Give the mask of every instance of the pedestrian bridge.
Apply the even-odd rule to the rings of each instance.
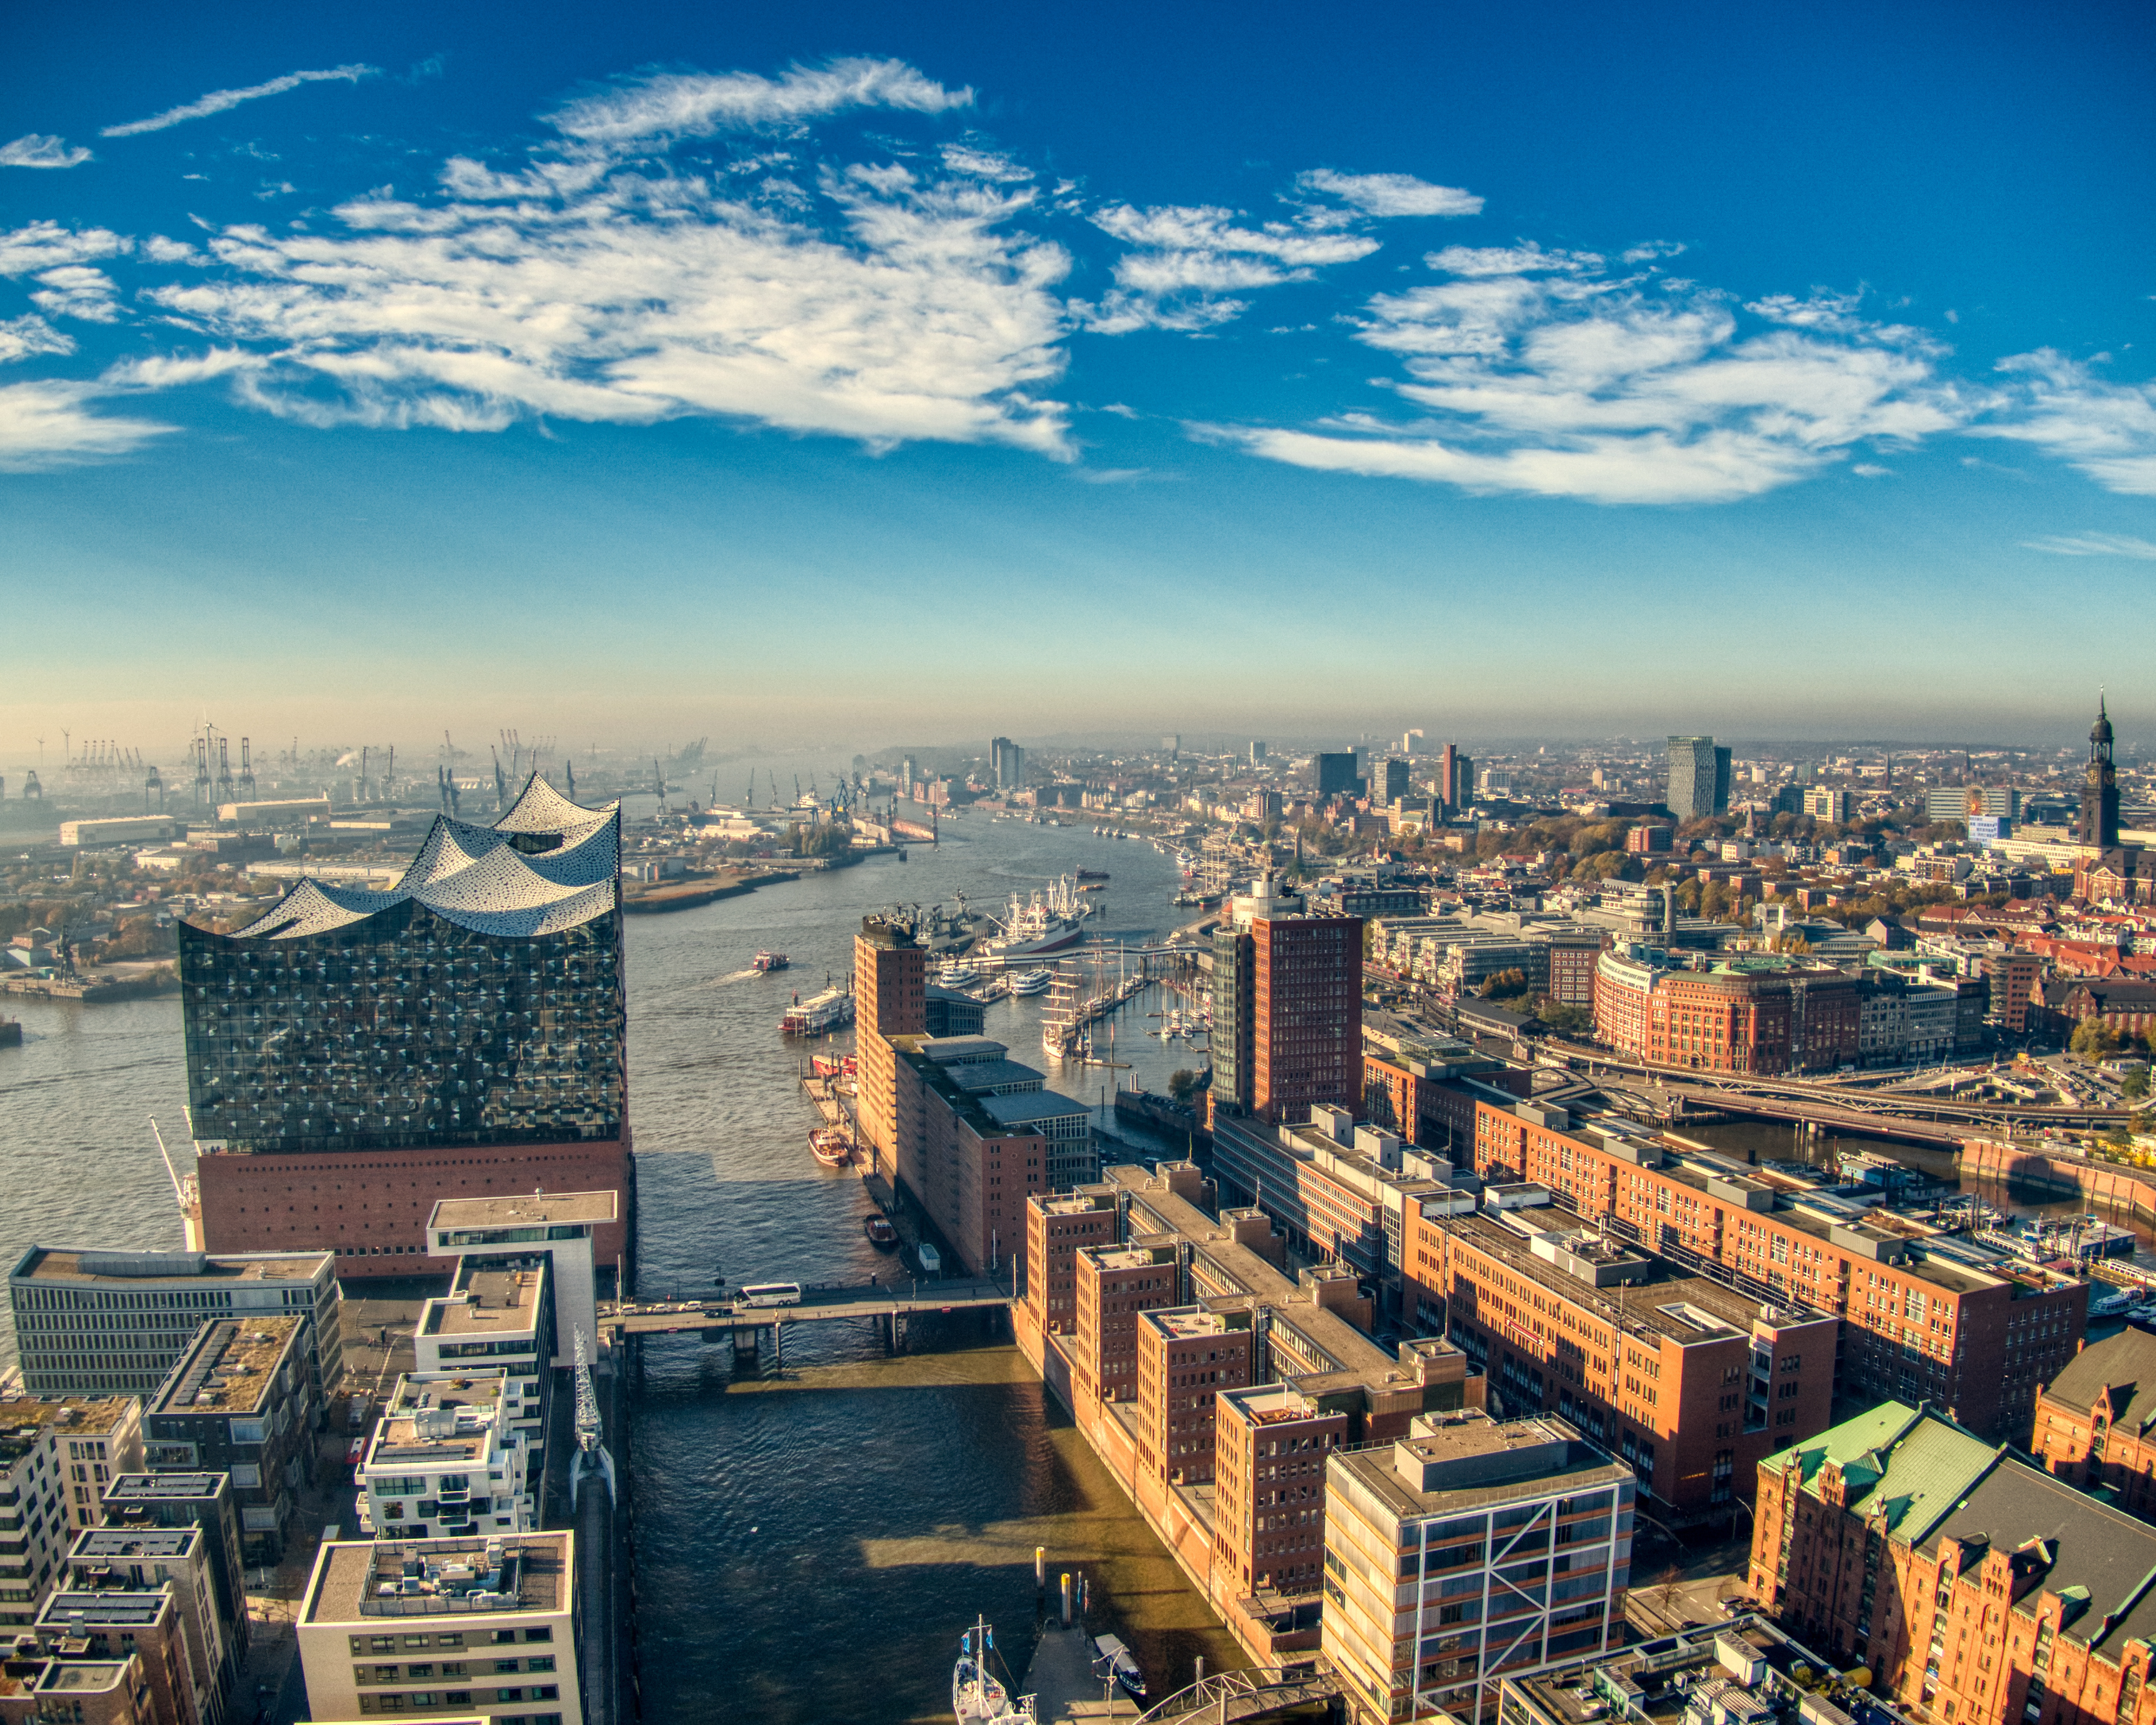
[[[1012,1289],[989,1278],[920,1280],[898,1275],[876,1282],[845,1285],[805,1285],[800,1304],[783,1306],[749,1306],[732,1299],[622,1302],[601,1313],[597,1323],[608,1342],[625,1337],[689,1332],[752,1332],[783,1325],[850,1319],[902,1322],[911,1316],[1009,1307],[1014,1301]]]
[[[1137,1725],[1147,1725],[1186,1717],[1197,1721],[1227,1722],[1255,1717],[1280,1710],[1332,1699],[1342,1693],[1337,1679],[1322,1666],[1234,1670],[1211,1675],[1163,1700],[1142,1715]]]

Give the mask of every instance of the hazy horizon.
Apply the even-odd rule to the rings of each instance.
[[[848,0],[720,17],[694,7],[442,8],[393,0],[360,13],[239,4],[196,18],[140,6],[23,13],[0,75],[15,137],[0,136],[0,520],[9,658],[0,696],[0,770],[16,774],[65,729],[163,752],[202,720],[258,739],[545,731],[565,738],[803,742],[1199,730],[1248,734],[1888,736],[2073,742],[2106,684],[2123,737],[2134,736],[2156,560],[2156,262],[2143,192],[2156,164],[2148,9],[1820,6],[1796,18],[1682,3],[1638,17],[1574,3],[1316,18],[1298,7],[1097,10],[1067,24],[961,1],[903,15]]]

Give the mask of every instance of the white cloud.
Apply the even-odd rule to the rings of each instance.
[[[1623,261],[1631,264],[1650,264],[1662,259],[1679,255],[1687,249],[1681,242],[1650,241],[1626,249],[1622,254]]]
[[[2156,542],[2132,536],[2094,532],[2073,535],[2049,536],[2023,542],[2025,548],[2058,555],[2077,557],[2118,557],[2140,560],[2156,561]]]
[[[1477,490],[1570,496],[1604,503],[1712,502],[1743,497],[1795,481],[1841,458],[1858,442],[1902,444],[1962,424],[1969,408],[1933,378],[1928,351],[1900,342],[1896,331],[1860,326],[1826,335],[1785,327],[1746,334],[1722,297],[1695,290],[1648,293],[1636,285],[1575,280],[1537,249],[1530,275],[1494,253],[1459,256],[1461,280],[1371,299],[1358,339],[1401,357],[1408,377],[1389,386],[1427,417],[1392,423],[1367,413],[1343,414],[1312,430],[1263,428],[1226,434],[1262,456],[1308,467],[1423,479]]]
[[[117,322],[121,316],[115,285],[101,270],[78,264],[45,270],[37,277],[43,289],[30,295],[33,303],[49,315],[105,323]]]
[[[9,232],[0,233],[0,276],[28,275],[62,266],[117,255],[131,249],[132,241],[104,228],[71,230],[49,220],[40,220]]]
[[[1481,213],[1485,199],[1462,189],[1433,184],[1409,175],[1394,173],[1355,175],[1318,168],[1299,174],[1296,184],[1304,191],[1336,198],[1365,214],[1382,218],[1470,216]]]
[[[944,165],[952,172],[999,182],[1012,182],[1029,181],[1034,177],[1033,171],[1002,153],[959,145],[946,145],[940,152]]]
[[[1851,470],[1860,477],[1871,478],[1891,476],[1893,470],[1875,463],[1859,462],[1853,465]]]
[[[175,428],[146,420],[95,414],[84,405],[95,393],[91,386],[63,382],[33,382],[0,386],[0,471],[34,472],[125,454]]]
[[[972,90],[949,90],[901,61],[851,57],[817,67],[794,66],[777,80],[745,72],[650,75],[567,104],[549,117],[566,136],[592,144],[619,144],[666,136],[704,136],[732,130],[801,122],[855,107],[878,107],[932,114],[972,105]]]
[[[69,146],[62,136],[30,133],[0,146],[0,166],[48,169],[64,169],[76,167],[92,159],[92,152],[85,146]]]
[[[191,246],[162,235],[153,235],[143,244],[143,254],[152,261],[162,264],[188,261],[198,259],[201,255]]]
[[[1605,260],[1594,253],[1558,251],[1545,252],[1534,242],[1523,242],[1513,247],[1480,248],[1454,246],[1426,255],[1425,261],[1431,268],[1458,276],[1473,278],[1555,272],[1576,274],[1599,272]]]
[[[221,113],[248,101],[281,94],[311,83],[325,81],[357,81],[381,74],[378,68],[357,64],[330,69],[297,71],[255,85],[212,91],[192,102],[172,108],[145,119],[104,128],[101,135],[106,137],[130,136],[160,131],[183,122]]]
[[[1378,249],[1378,242],[1363,234],[1277,222],[1240,226],[1235,211],[1214,206],[1168,206],[1140,208],[1117,203],[1096,211],[1091,218],[1096,226],[1132,248],[1112,268],[1117,288],[1096,305],[1074,307],[1087,326],[1103,333],[1122,333],[1148,326],[1188,331],[1205,329],[1239,316],[1247,302],[1219,296],[1311,279],[1317,268],[1361,259]]]
[[[0,322],[0,364],[43,354],[65,354],[74,351],[76,344],[71,336],[53,329],[41,318],[33,315]]]
[[[2156,384],[2114,384],[2100,380],[2093,368],[2048,348],[2001,361],[1999,369],[2009,380],[2007,390],[1993,418],[1969,429],[1973,434],[2029,442],[2061,459],[2109,490],[2128,495],[2156,495]]]
[[[1061,372],[1065,311],[1053,290],[1069,267],[1063,249],[1017,230],[1036,195],[1028,186],[897,167],[830,167],[803,177],[790,201],[654,167],[540,158],[523,174],[506,177],[460,158],[444,168],[441,197],[418,201],[374,195],[343,204],[325,233],[231,226],[208,242],[217,266],[146,293],[171,317],[257,359],[234,374],[242,400],[303,423],[490,430],[539,415],[631,424],[706,413],[858,439],[877,448],[914,439],[1005,444],[1066,457],[1065,408],[1038,393]]]

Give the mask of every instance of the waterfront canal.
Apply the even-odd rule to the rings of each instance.
[[[729,1384],[730,1351],[685,1337],[649,1343],[629,1458],[638,1524],[636,1624],[646,1719],[844,1720],[880,1725],[947,1717],[949,1665],[961,1628],[984,1614],[1019,1671],[1032,1645],[1034,1546],[1092,1582],[1097,1619],[1132,1643],[1160,1693],[1186,1681],[1197,1653],[1214,1669],[1243,1662],[1165,1553],[1052,1406],[1006,1337],[976,1317],[916,1322],[904,1357],[889,1358],[869,1326],[801,1326],[788,1340],[783,1378]],[[1091,925],[1135,940],[1176,927],[1173,864],[1141,840],[968,818],[946,826],[944,842],[689,911],[628,918],[631,1116],[638,1156],[642,1291],[701,1291],[721,1264],[731,1279],[858,1280],[892,1267],[860,1230],[870,1204],[855,1176],[817,1166],[806,1147],[812,1114],[794,1080],[807,1049],[778,1034],[784,1004],[849,971],[860,916],[896,903],[950,905],[959,890],[983,910],[1081,866],[1111,872]],[[10,1263],[32,1242],[170,1249],[182,1243],[174,1197],[146,1122],[154,1114],[183,1150],[185,1077],[176,999],[102,1005],[22,1001],[25,1045],[0,1051],[0,1250]],[[1047,1065],[1038,1039],[1041,999],[992,1004],[986,1027],[1062,1091],[1098,1102],[1120,1076],[1161,1091],[1175,1067],[1204,1064],[1188,1045],[1144,1036],[1158,991],[1117,1014],[1117,1072]],[[789,971],[760,978],[747,967],[767,947],[789,954]],[[13,1364],[13,1336],[0,1306],[0,1367]]]

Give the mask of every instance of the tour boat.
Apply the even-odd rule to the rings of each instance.
[[[787,969],[789,965],[789,960],[785,953],[762,950],[754,956],[753,968],[759,973],[769,973]]]
[[[994,1650],[992,1629],[982,1620],[963,1636],[952,1679],[952,1706],[957,1725],[1005,1725],[1005,1722],[1032,1722],[1035,1719],[1034,1697],[1023,1697],[1014,1702],[1004,1685],[988,1671],[988,1658]]]
[[[1045,991],[1053,981],[1054,972],[1050,967],[1042,966],[1019,973],[1010,979],[1010,993],[1019,996],[1031,996]]]
[[[891,1222],[882,1214],[873,1214],[864,1219],[864,1233],[869,1242],[879,1250],[893,1250],[900,1244],[900,1236]]]
[[[942,964],[937,974],[936,980],[942,987],[959,988],[973,980],[977,973],[971,965],[954,960]]]
[[[809,1132],[809,1142],[812,1153],[819,1162],[827,1166],[839,1167],[845,1165],[851,1159],[852,1146],[849,1136],[843,1129],[835,1127],[820,1127]]]
[[[797,1001],[781,1019],[780,1028],[783,1034],[805,1035],[824,1034],[854,1022],[855,1004],[851,993],[832,987],[805,1001]]]

